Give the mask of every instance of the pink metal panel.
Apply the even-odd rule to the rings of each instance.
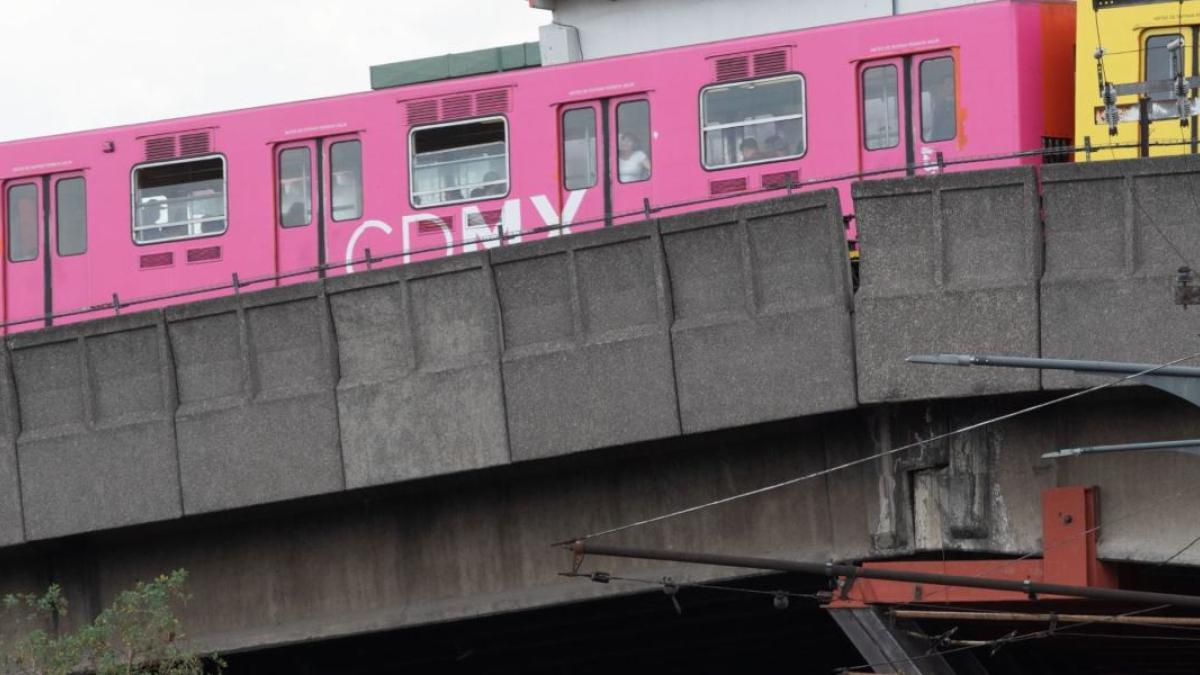
[[[1073,41],[1068,22],[1045,20],[1045,12],[1072,11],[1061,3],[1002,1],[537,69],[531,69],[281,105],[0,144],[1,184],[87,169],[90,284],[79,294],[64,288],[63,303],[105,304],[117,292],[125,304],[132,299],[208,288],[206,292],[138,304],[140,309],[227,292],[233,275],[257,288],[277,283],[269,277],[311,265],[312,226],[287,233],[279,227],[276,170],[279,148],[356,137],[362,141],[363,212],[359,218],[326,222],[326,261],[340,272],[358,268],[367,248],[386,265],[548,237],[548,227],[601,219],[606,202],[601,184],[572,194],[561,187],[561,112],[572,106],[609,106],[611,172],[616,171],[615,105],[622,100],[645,97],[651,108],[652,179],[642,182],[611,181],[613,211],[640,213],[644,197],[662,215],[781,195],[792,176],[806,187],[839,187],[849,213],[848,185],[857,173],[874,168],[904,168],[903,156],[874,159],[861,149],[861,71],[871,63],[911,61],[916,72],[922,59],[945,53],[956,59],[958,131],[954,140],[916,145],[917,161],[925,145],[948,161],[1038,148],[1056,98],[1072,95],[1042,86],[1053,79],[1045,69],[1070,69],[1070,60],[1045,59],[1046,45]],[[699,129],[699,91],[715,83],[784,73],[803,74],[806,94],[807,153],[802,157],[712,170],[702,168]],[[509,194],[423,209],[410,203],[408,134],[414,125],[495,115],[505,117],[509,144]],[[131,240],[131,169],[152,156],[202,155],[210,151],[226,158],[228,229],[220,236],[138,245]],[[40,313],[36,276],[24,273],[38,264],[5,262],[7,317]],[[997,160],[945,168],[959,170],[1035,162],[1033,158]],[[170,266],[142,268],[142,256],[171,254]],[[326,152],[321,203],[329,205],[330,178]],[[217,247],[221,252],[196,261],[193,251]],[[904,125],[921,124],[905,109]],[[502,226],[504,234],[522,236],[493,241]]]

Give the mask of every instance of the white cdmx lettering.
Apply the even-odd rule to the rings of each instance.
[[[502,240],[508,243],[518,243],[521,239],[522,224],[521,213],[521,202],[518,198],[505,201],[502,207],[499,220],[492,224],[487,223],[478,206],[464,206],[461,211],[459,239],[464,253],[500,246]],[[533,196],[530,201],[548,230],[547,237],[568,234],[588,189],[570,191],[560,215],[546,195]],[[450,226],[443,218],[431,213],[417,213],[403,216],[400,227],[403,262],[408,263],[414,251],[412,231],[425,224],[426,230],[436,229],[440,231],[445,247],[437,246],[448,256],[453,254],[455,238]],[[389,236],[394,235],[394,228],[382,220],[366,220],[355,229],[348,240],[345,255],[345,269],[348,274],[354,271],[355,251],[360,238],[369,230],[378,230]]]

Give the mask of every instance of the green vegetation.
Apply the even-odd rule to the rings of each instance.
[[[182,645],[183,634],[180,621],[175,615],[175,607],[190,599],[185,590],[186,571],[178,570],[123,592],[91,622],[72,632],[60,632],[53,629],[68,612],[68,604],[59,585],[51,585],[44,594],[9,594],[0,600],[0,675],[66,675],[86,672],[101,675],[199,675],[206,672],[220,672],[224,665],[219,658],[199,656]]]

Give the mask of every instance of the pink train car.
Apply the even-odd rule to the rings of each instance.
[[[1073,3],[1009,0],[632,55],[0,144],[0,194],[4,248],[0,316],[10,332],[109,314],[114,302],[145,308],[230,292],[231,280],[271,285],[312,278],[362,269],[368,252],[375,266],[431,258],[643,219],[645,212],[676,213],[775,195],[788,188],[838,186],[848,206],[848,182],[858,177],[933,173],[958,158],[1003,155],[1065,142],[1071,135]],[[999,166],[1042,161],[1031,156],[992,160],[971,166]]]

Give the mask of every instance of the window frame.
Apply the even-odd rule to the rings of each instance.
[[[701,88],[699,92],[699,154],[701,166],[706,172],[720,171],[764,164],[798,160],[807,156],[810,150],[808,133],[809,129],[808,120],[807,78],[802,72],[794,71],[762,78],[755,78],[710,84]],[[708,165],[706,155],[705,133],[710,130],[746,126],[748,124],[734,124],[718,125],[711,129],[705,127],[705,94],[710,91],[753,83],[761,83],[794,79],[801,83],[802,113],[798,116],[781,117],[770,120],[758,120],[757,122],[799,118],[802,122],[804,149],[804,153],[783,157],[765,158],[760,160],[715,166]]]
[[[650,181],[654,176],[653,163],[653,154],[652,143],[653,139],[652,108],[649,96],[637,98],[628,98],[618,101],[613,110],[613,117],[615,124],[616,137],[618,141],[622,132],[620,120],[620,111],[622,107],[628,105],[645,104],[646,110],[646,125],[645,152],[647,160],[651,165],[646,177],[635,180],[626,181],[621,178],[619,166],[620,161],[619,154],[619,145],[614,154],[617,165],[616,175],[618,184],[628,185]]]
[[[86,176],[79,174],[59,177],[51,181],[53,189],[54,223],[55,254],[59,257],[70,257],[87,254],[89,240],[88,233],[87,183]],[[62,184],[74,180],[82,181],[83,249],[73,253],[62,253],[61,205],[60,190]]]
[[[326,166],[325,186],[320,186],[319,189],[328,191],[328,218],[331,223],[341,223],[362,220],[365,216],[366,211],[365,207],[366,195],[365,168],[364,154],[365,146],[361,137],[357,135],[351,135],[328,139],[327,149],[324,153]],[[334,191],[334,149],[337,145],[358,143],[358,177],[359,181],[358,190],[358,214],[354,216],[341,218],[335,216]],[[317,207],[314,201],[314,214]]]
[[[1183,40],[1184,54],[1182,65],[1185,78],[1189,68],[1188,63],[1190,54],[1194,48],[1189,43],[1187,36],[1181,33],[1179,28],[1174,26],[1156,28],[1143,32],[1140,46],[1142,61],[1140,68],[1141,75],[1140,80],[1150,82],[1149,74],[1150,64],[1150,41],[1157,38],[1177,38]],[[1174,95],[1169,92],[1156,94],[1150,96],[1151,101],[1174,100]],[[1164,45],[1162,49],[1169,63],[1169,55]]]
[[[580,106],[562,109],[560,117],[560,129],[565,130],[560,135],[559,143],[561,159],[560,158],[561,185],[563,189],[568,191],[593,188],[599,183],[601,140],[602,136],[599,129],[599,118],[595,105],[580,105]],[[591,168],[592,180],[588,185],[573,187],[567,185],[567,160],[565,131],[567,114],[585,111],[591,114],[592,130],[592,164]]]
[[[901,123],[901,91],[900,70],[895,63],[884,63],[866,67],[860,73],[860,84],[862,115],[861,131],[862,135],[862,147],[865,151],[870,152],[893,149],[900,146],[904,126]],[[890,145],[874,147],[869,146],[869,136],[867,132],[866,97],[866,88],[865,77],[868,72],[877,69],[889,69],[893,71],[895,87],[894,105],[895,117],[897,123],[896,130],[896,142]]]
[[[7,264],[18,264],[39,260],[42,254],[42,242],[45,202],[42,192],[44,188],[40,180],[17,180],[7,183],[3,189],[3,216],[4,224],[3,231],[5,250],[5,259]],[[35,242],[34,253],[32,257],[17,259],[13,258],[13,246],[11,209],[13,201],[12,196],[12,191],[22,187],[30,187],[34,189],[36,211],[34,232]]]
[[[961,100],[961,93],[959,89],[959,65],[953,54],[943,54],[922,59],[916,64],[918,76],[917,89],[917,99],[920,112],[920,138],[922,143],[941,143],[953,141],[958,138],[959,131],[958,126],[958,112]],[[924,93],[925,89],[924,82],[924,65],[943,60],[950,61],[952,68],[951,72],[954,89],[955,129],[952,136],[942,139],[927,139],[925,133],[925,118]]]
[[[506,198],[512,193],[512,155],[511,128],[506,115],[489,115],[482,117],[475,117],[410,127],[407,139],[408,202],[412,208],[422,210],[473,202],[478,202]],[[489,195],[478,197],[467,197],[462,199],[431,204],[417,204],[414,200],[415,134],[426,130],[484,122],[498,120],[504,124],[505,163],[507,180],[506,189],[503,194]]]
[[[168,160],[144,162],[133,165],[130,171],[130,235],[132,243],[137,246],[149,246],[224,236],[228,232],[230,223],[229,200],[229,163],[225,153],[211,153],[192,157],[178,158]],[[137,195],[137,188],[136,177],[139,170],[161,166],[207,160],[220,158],[222,165],[224,188],[222,195],[225,225],[224,229],[220,232],[161,239],[148,242],[140,242],[136,239],[137,207],[136,201]]]
[[[314,152],[308,143],[279,147],[275,156],[275,208],[276,226],[282,229],[297,229],[310,226],[314,224],[316,212],[316,205],[314,185],[316,181],[312,173]],[[284,223],[282,179],[283,157],[287,152],[304,150],[309,171],[308,182],[306,188],[309,216],[307,221],[301,224],[288,225]]]

